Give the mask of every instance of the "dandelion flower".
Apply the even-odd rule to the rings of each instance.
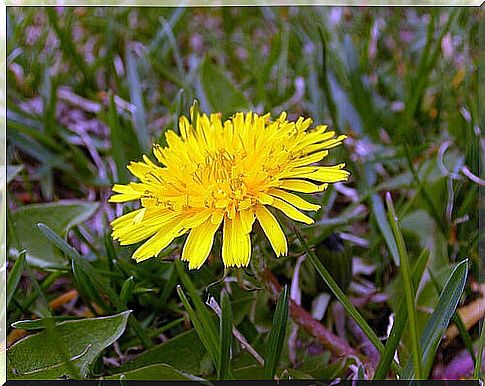
[[[113,228],[112,237],[123,245],[136,243],[146,240],[132,255],[137,262],[156,256],[176,238],[188,233],[181,255],[182,260],[189,262],[189,269],[200,268],[210,254],[216,232],[222,227],[222,257],[225,267],[243,267],[249,264],[251,253],[251,232],[256,219],[259,223],[277,256],[287,255],[288,249],[286,237],[270,206],[296,221],[311,224],[315,220],[300,211],[317,211],[321,206],[307,202],[295,193],[312,193],[324,191],[330,183],[347,180],[349,174],[342,163],[334,166],[323,166],[316,164],[328,154],[327,150],[340,144],[346,136],[336,136],[334,131],[328,131],[326,126],[311,128],[312,120],[301,117],[294,122],[287,120],[287,114],[283,113],[275,120],[270,120],[270,114],[238,113],[223,122],[220,114],[200,114],[192,109],[192,123],[183,115],[179,121],[180,136],[173,131],[166,131],[166,147],[155,144],[152,151],[159,164],[155,164],[146,156],[139,162],[131,162],[127,169],[141,181],[122,185],[114,185],[113,190],[116,194],[110,197],[110,202],[140,201],[140,208],[115,219],[111,224]]]

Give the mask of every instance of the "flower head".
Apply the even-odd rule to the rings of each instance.
[[[300,117],[296,122],[288,121],[286,113],[272,121],[269,114],[261,116],[254,113],[238,113],[222,122],[220,114],[206,115],[192,112],[192,123],[183,115],[179,121],[180,136],[173,131],[166,131],[167,148],[154,144],[153,152],[159,164],[155,164],[145,155],[142,162],[131,162],[127,169],[141,181],[122,185],[114,185],[110,202],[141,201],[141,207],[112,221],[113,237],[124,245],[145,241],[132,255],[138,262],[156,256],[176,238],[188,233],[181,258],[189,263],[189,269],[201,267],[211,251],[215,234],[222,225],[222,258],[225,266],[248,266],[251,254],[250,236],[255,220],[259,222],[277,256],[286,255],[288,250],[285,234],[269,207],[275,208],[294,220],[309,224],[314,220],[300,211],[317,211],[321,206],[307,202],[294,192],[313,193],[325,190],[329,183],[347,180],[349,173],[343,169],[344,165],[326,166],[317,165],[328,153],[328,149],[340,144],[346,136],[335,137],[335,132],[326,130],[326,126],[311,128],[312,120]]]

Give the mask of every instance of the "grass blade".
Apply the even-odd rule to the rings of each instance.
[[[415,292],[411,276],[411,271],[410,264],[403,236],[399,228],[397,217],[389,191],[386,195],[386,201],[388,209],[388,217],[398,249],[399,255],[402,281],[404,286],[405,297],[410,327],[410,331],[412,351],[412,355],[414,366],[415,374],[418,379],[422,379],[421,364],[421,356],[420,347],[418,339],[418,326],[416,310]]]
[[[278,301],[273,319],[273,326],[270,334],[267,352],[265,359],[264,372],[264,379],[273,379],[280,359],[283,346],[288,318],[289,291],[287,286],[285,286]]]
[[[134,114],[134,123],[139,140],[140,146],[145,152],[149,151],[151,145],[151,141],[147,126],[146,114],[143,102],[143,97],[141,87],[141,83],[139,77],[136,58],[134,57],[130,47],[126,46],[126,63],[131,103],[132,103],[136,106],[136,110]]]
[[[392,230],[387,219],[385,209],[381,197],[377,194],[372,194],[370,198],[371,199],[372,209],[374,215],[376,219],[377,224],[385,240],[395,264],[398,266],[400,265],[400,261],[398,249],[393,235]]]
[[[122,138],[123,133],[121,129],[114,98],[114,94],[110,90],[109,95],[109,105],[107,119],[110,129],[111,149],[112,157],[115,163],[117,172],[117,176],[119,183],[127,183],[129,180],[129,174],[126,167],[127,163]]]
[[[214,345],[217,345],[219,340],[216,324],[213,322],[212,316],[207,307],[201,299],[194,285],[185,270],[184,263],[178,259],[175,263],[176,269],[179,277],[185,290],[186,290],[191,298],[197,312],[200,318],[202,323],[206,326],[207,333]],[[217,365],[218,361],[214,364]]]
[[[200,313],[198,314],[190,304],[187,298],[180,285],[177,285],[177,292],[201,341],[209,354],[214,365],[217,369],[220,362],[220,357],[221,353],[219,349],[218,342],[213,340],[211,336],[210,329],[206,322],[201,320]]]
[[[230,365],[232,336],[232,319],[233,319],[231,306],[229,296],[226,291],[223,291],[221,297],[221,312],[222,312],[220,320],[220,338],[219,342],[220,352],[220,357],[218,369],[218,380],[224,380],[228,379]]]
[[[420,342],[422,353],[422,363],[421,363],[423,370],[422,375],[425,379],[430,372],[437,348],[445,330],[454,313],[465,287],[468,271],[468,260],[464,260],[457,265],[451,274],[440,295],[436,308],[426,324],[421,335]],[[403,373],[403,379],[409,379],[412,375],[414,370],[412,361],[409,361]]]
[[[396,313],[394,322],[383,352],[381,355],[380,360],[374,374],[373,379],[385,379],[400,341],[407,322],[406,302],[402,301],[401,302]],[[424,249],[421,253],[413,267],[412,278],[414,287],[418,287],[426,267],[429,257],[429,250]]]
[[[133,293],[134,285],[134,280],[133,276],[131,276],[127,279],[126,279],[122,286],[120,294],[120,300],[126,305]]]
[[[473,347],[473,343],[470,335],[459,313],[460,312],[455,311],[453,315],[452,320],[455,324],[466,348],[469,352],[472,359],[475,364],[476,359]],[[440,284],[436,279],[433,273],[429,270],[428,270],[431,280],[438,293],[440,293],[443,289]]]
[[[7,292],[6,307],[8,310],[8,307],[17,287],[25,267],[26,252],[24,249],[18,256],[17,260],[13,266],[8,276],[7,281]]]
[[[339,301],[347,312],[359,326],[373,345],[374,345],[381,354],[384,350],[384,346],[375,333],[368,324],[364,318],[343,292],[328,271],[323,265],[318,258],[308,246],[306,242],[298,230],[299,229],[294,228],[296,234],[316,270]],[[401,373],[401,368],[397,362],[393,361],[392,364],[393,369],[399,374]]]

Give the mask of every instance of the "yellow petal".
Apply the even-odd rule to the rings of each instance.
[[[134,252],[133,257],[137,262],[143,261],[152,257],[156,256],[166,247],[172,242],[174,238],[181,236],[186,230],[185,228],[181,227],[180,223],[181,217],[177,217],[164,224],[163,228],[160,228],[156,234],[143,244]]]
[[[314,220],[306,215],[297,210],[296,208],[282,200],[277,198],[275,198],[273,203],[272,206],[280,210],[284,213],[290,218],[296,221],[303,222],[307,224],[311,224],[315,221]]]
[[[214,225],[209,217],[205,222],[198,227],[191,230],[184,246],[182,253],[182,260],[189,261],[189,269],[199,269],[206,260],[212,248],[214,236],[221,223]]]
[[[308,173],[300,175],[299,177],[304,178],[312,179],[316,181],[329,183],[333,183],[347,180],[350,174],[347,170],[343,170],[344,164],[340,164],[334,166],[324,167],[320,167],[313,172]]]
[[[109,202],[124,202],[131,201],[139,199],[144,196],[144,191],[139,191],[134,189],[135,184],[123,185],[115,184],[112,189],[114,193],[121,193],[112,196],[109,198]]]
[[[189,228],[196,228],[198,227],[208,219],[212,214],[212,210],[208,209],[201,209],[203,210],[198,210],[193,213],[187,214],[185,220],[184,218],[183,223],[184,227]]]
[[[318,152],[302,157],[291,162],[292,167],[297,167],[301,166],[308,165],[321,161],[322,159],[328,155],[328,151],[324,150],[326,151],[322,151]]]
[[[143,208],[136,210],[123,215],[113,220],[110,224],[113,228],[117,227],[121,227],[128,224],[133,222],[134,218],[141,212],[142,212]]]
[[[225,266],[228,267],[235,266],[239,267],[246,266],[249,264],[251,253],[251,248],[250,235],[244,232],[242,221],[238,215],[233,219],[231,219],[226,216],[224,220],[223,236],[222,257]]]
[[[252,208],[249,209],[240,211],[239,214],[242,225],[243,231],[247,234],[251,233],[253,223],[255,218],[254,217],[254,212]]]
[[[211,220],[212,224],[219,224],[221,223],[224,216],[224,212],[221,210],[217,210],[212,213]]]
[[[280,226],[278,222],[271,212],[264,206],[258,205],[255,210],[255,214],[264,232],[268,238],[272,247],[275,252],[277,256],[286,255],[288,251],[287,247],[287,243],[285,235]]]
[[[280,188],[305,193],[311,193],[320,192],[324,190],[328,187],[328,184],[318,185],[308,181],[295,179],[287,179],[282,181]]]
[[[278,189],[274,189],[270,191],[271,195],[282,199],[299,209],[303,210],[312,211],[317,211],[322,206],[313,204],[306,201],[300,197],[294,194]]]
[[[225,266],[227,267],[233,265],[232,242],[233,242],[232,233],[232,220],[227,217],[224,218],[223,229],[223,233],[222,254],[222,258]]]

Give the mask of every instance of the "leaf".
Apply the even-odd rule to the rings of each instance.
[[[109,376],[102,378],[106,380],[135,380],[172,381],[195,381],[204,384],[211,384],[210,382],[198,377],[179,370],[167,364],[153,364],[155,365],[150,365],[133,370]]]
[[[221,354],[217,339],[215,342],[212,338],[210,332],[209,333],[210,328],[207,323],[200,318],[200,312],[196,312],[192,307],[188,301],[181,287],[177,285],[177,292],[180,298],[199,337],[210,356],[213,363],[216,368],[219,366]]]
[[[411,270],[409,258],[403,236],[399,227],[398,220],[390,193],[387,192],[386,197],[386,201],[388,209],[388,218],[397,247],[399,255],[400,267],[401,275],[404,287],[405,298],[409,322],[411,341],[413,364],[414,362],[415,375],[418,379],[422,379],[421,365],[420,361],[421,355],[418,339],[418,325],[416,311],[416,293],[411,274]]]
[[[468,271],[468,260],[464,260],[455,267],[441,293],[437,304],[431,316],[425,326],[420,337],[420,342],[422,357],[423,379],[426,379],[431,369],[438,346],[443,336],[443,334],[451,319],[454,313],[465,287]],[[408,379],[412,376],[414,369],[412,362],[409,360],[403,374],[403,379]]]
[[[273,319],[273,326],[271,330],[265,359],[264,372],[264,379],[273,379],[280,359],[285,337],[288,318],[289,291],[287,286],[285,286],[279,297]]]
[[[44,329],[48,327],[47,318],[43,318],[39,319],[27,320],[22,320],[15,322],[11,324],[12,327],[17,329],[32,330],[37,330]],[[83,318],[76,316],[56,316],[49,318],[51,321],[58,322],[68,320],[78,320]]]
[[[8,308],[12,297],[17,287],[24,269],[26,252],[24,249],[19,255],[16,261],[8,275],[7,280],[7,291],[6,308]]]
[[[436,223],[427,211],[420,209],[407,213],[400,221],[402,231],[414,234],[418,237],[421,247],[428,247],[430,250],[430,265],[431,269],[436,270],[440,269],[447,265],[448,265],[449,260],[447,248],[447,241],[443,234],[439,232]]]
[[[125,50],[126,56],[127,77],[129,86],[130,96],[131,103],[136,107],[133,118],[140,146],[145,152],[149,151],[151,144],[151,140],[147,125],[146,113],[143,101],[143,92],[138,71],[138,63],[131,50],[131,46],[126,46]]]
[[[66,321],[55,323],[52,334],[47,329],[38,334],[32,335],[18,342],[7,350],[8,379],[54,379],[64,376],[75,376],[64,361],[60,348],[65,347],[71,363],[78,369],[82,377],[86,377],[88,373],[88,367],[105,348],[115,342],[125,330],[128,317],[131,311],[125,311],[117,315],[73,321]]]
[[[392,328],[374,375],[373,379],[385,379],[397,348],[401,339],[402,334],[405,328],[407,321],[407,316],[406,305],[404,301],[401,301],[397,310]],[[413,267],[412,278],[414,287],[417,288],[421,280],[429,258],[429,251],[424,248]]]
[[[182,283],[192,300],[194,304],[197,315],[203,325],[212,347],[218,347],[219,336],[216,325],[214,322],[213,314],[209,312],[208,308],[201,299],[195,287],[185,269],[184,263],[178,259],[175,263],[177,273]],[[214,364],[217,365],[218,361]]]
[[[24,168],[23,165],[7,165],[6,169],[7,171],[7,184],[11,182],[23,169]],[[0,170],[3,169],[4,171],[4,166],[2,166]]]
[[[80,256],[78,252],[67,243],[47,226],[40,222],[37,227],[47,239],[55,245],[71,259],[72,268],[73,274],[81,292],[85,295],[91,298],[107,311],[109,308],[101,298],[99,294],[105,293],[109,300],[119,312],[126,309],[126,305],[121,300],[117,293],[114,290],[94,268],[84,259]],[[151,342],[146,335],[144,330],[134,315],[130,315],[129,324],[136,334],[145,348],[148,348],[152,346]]]
[[[221,112],[225,117],[239,111],[249,109],[249,105],[242,92],[237,89],[236,87],[219,68],[212,64],[209,59],[205,58],[200,68],[200,78],[203,90],[205,94],[211,109],[215,112]]]
[[[168,364],[182,371],[193,374],[201,374],[201,363],[206,355],[206,351],[195,330],[194,329],[184,332],[169,340],[144,352],[133,360],[124,364],[119,368],[112,371],[118,373],[129,371],[146,366],[156,364]]]
[[[108,127],[110,128],[111,150],[111,154],[115,163],[117,173],[118,183],[127,183],[129,180],[129,174],[126,165],[127,165],[126,154],[123,143],[123,139],[124,131],[121,129],[120,122],[116,108],[113,92],[109,91],[109,103],[107,117]]]
[[[371,196],[372,210],[376,220],[378,226],[385,240],[387,245],[395,264],[398,266],[400,265],[400,260],[396,242],[393,235],[391,228],[387,219],[385,209],[381,197],[377,194],[372,194]]]
[[[42,222],[47,224],[54,232],[59,234],[64,237],[68,229],[73,226],[82,223],[92,215],[98,207],[98,203],[74,200],[63,200],[44,204],[35,204],[21,207],[12,214],[12,223],[15,230],[21,241],[21,245],[17,245],[18,250],[27,249],[26,261],[30,264],[42,268],[66,266],[66,260],[61,257],[50,242],[43,237],[41,232],[36,227],[37,223]]]

